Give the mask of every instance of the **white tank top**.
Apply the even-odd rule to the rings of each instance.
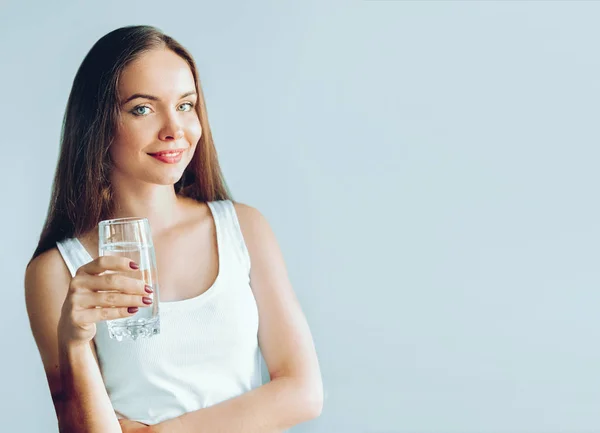
[[[97,332],[94,339],[103,380],[117,417],[129,419],[152,425],[229,399],[262,385],[260,350],[258,344],[258,310],[249,282],[250,260],[233,204],[230,200],[207,202],[215,221],[219,259],[218,275],[213,285],[205,292],[193,298],[179,301],[160,302],[159,309],[161,327],[160,334],[147,338],[118,341],[109,338],[105,321],[97,323]],[[73,276],[78,268],[92,259],[76,237],[57,242],[57,246]]]

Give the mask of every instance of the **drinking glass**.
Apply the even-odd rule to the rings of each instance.
[[[139,307],[139,311],[130,317],[115,319],[106,321],[110,338],[121,341],[125,338],[136,339],[142,337],[150,337],[160,333],[159,304],[159,292],[155,254],[149,222],[146,218],[120,218],[101,221],[99,225],[99,256],[117,256],[126,257],[139,265],[139,270],[134,270],[127,272],[116,272],[131,277],[141,279],[152,288],[153,293],[145,295],[153,299],[153,303],[146,307]]]

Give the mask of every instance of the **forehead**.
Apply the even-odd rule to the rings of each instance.
[[[178,98],[183,92],[195,89],[194,78],[187,61],[169,49],[154,49],[144,53],[124,69],[119,80],[119,94],[125,98],[134,93],[140,92],[149,93],[159,96]]]

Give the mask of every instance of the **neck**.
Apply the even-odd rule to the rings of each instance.
[[[152,228],[153,234],[157,234],[173,226],[180,220],[183,203],[181,198],[176,195],[173,185],[161,185],[151,184],[144,182],[120,182],[113,180],[114,218],[131,217],[143,217],[147,218]]]

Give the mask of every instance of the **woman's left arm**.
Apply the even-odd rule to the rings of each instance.
[[[323,390],[320,369],[310,330],[288,277],[283,257],[274,234],[264,216],[253,207],[237,203],[235,206],[242,231],[251,259],[250,283],[257,303],[259,314],[259,325],[258,338],[262,354],[269,370],[271,381],[248,392],[210,407],[195,411],[150,427],[153,433],[277,433],[320,415],[323,402]]]

